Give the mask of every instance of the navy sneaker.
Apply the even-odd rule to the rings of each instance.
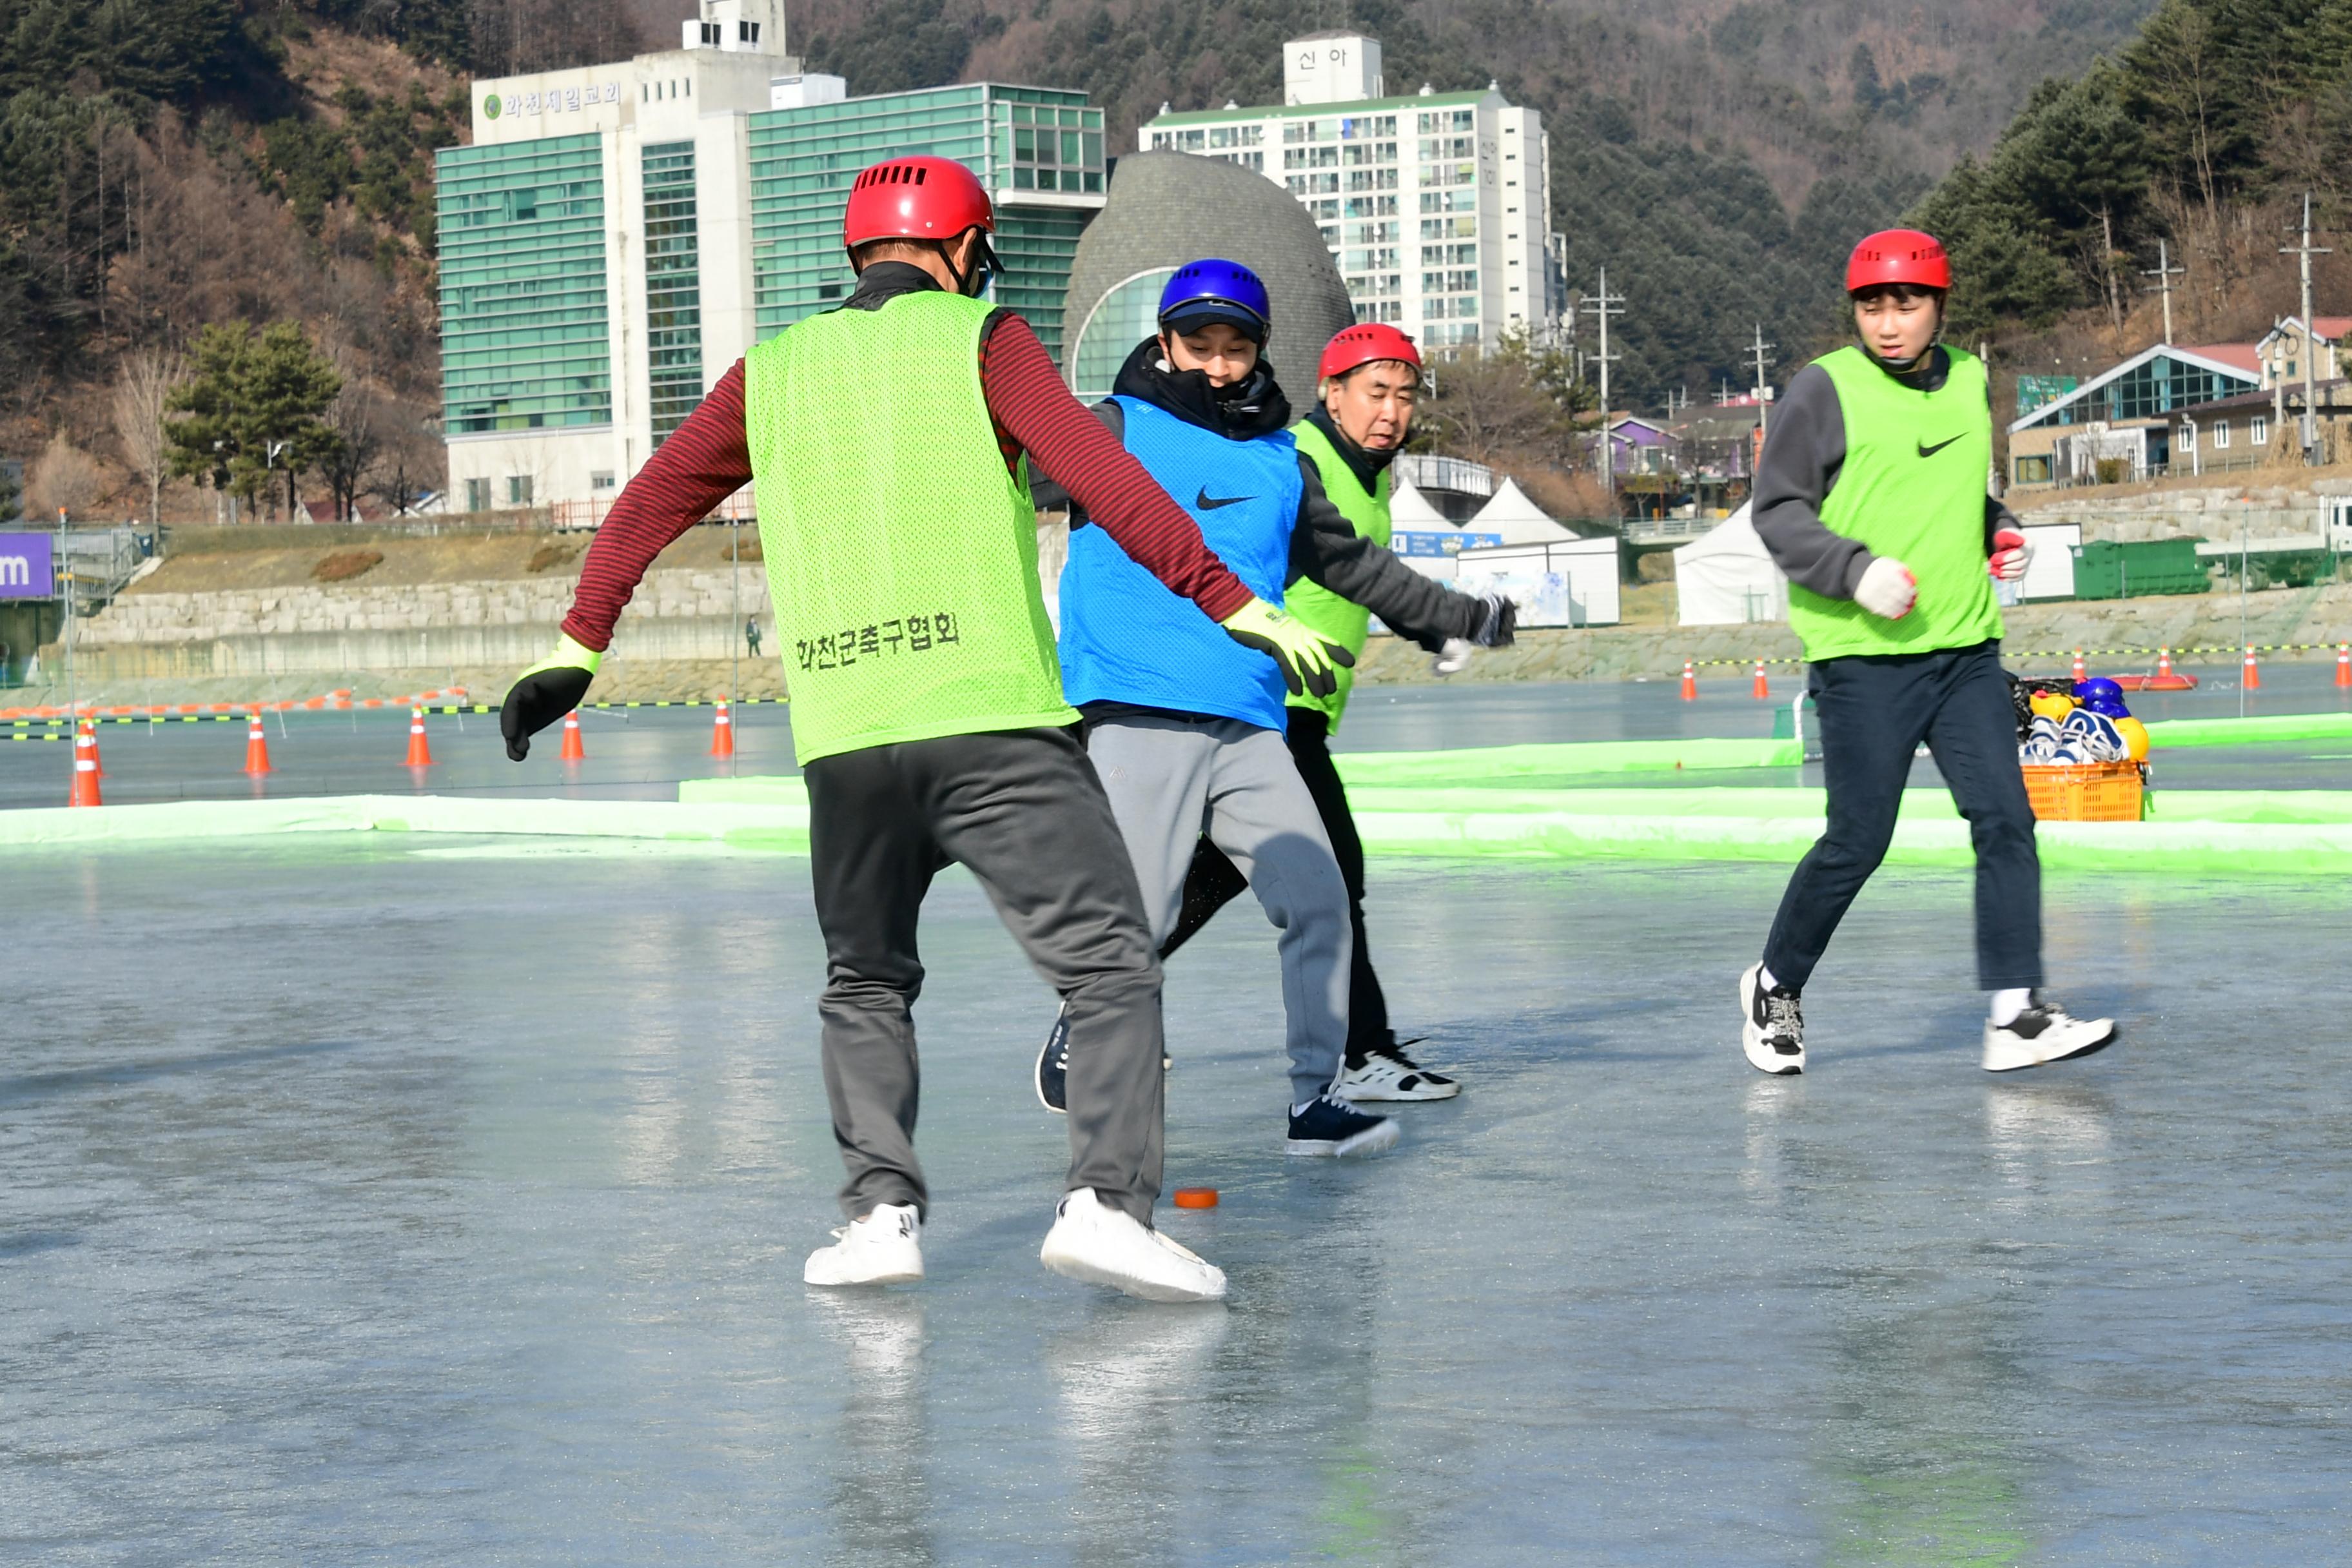
[[[1370,1115],[1328,1093],[1319,1096],[1289,1118],[1286,1151],[1289,1154],[1343,1157],[1377,1152],[1394,1146],[1400,1133],[1396,1122],[1387,1118]]]
[[[1034,1066],[1034,1085],[1038,1100],[1051,1113],[1066,1114],[1066,1078],[1068,1064],[1068,1026],[1066,1003],[1058,1013]],[[1163,1054],[1162,1065],[1163,1072],[1172,1069],[1172,1060]]]
[[[1057,1015],[1037,1059],[1034,1080],[1037,1099],[1049,1111],[1057,1114],[1066,1114],[1066,1082],[1069,1033],[1066,1003]]]

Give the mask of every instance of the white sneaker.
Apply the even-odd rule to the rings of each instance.
[[[1361,1065],[1344,1065],[1330,1091],[1350,1101],[1424,1101],[1454,1098],[1460,1091],[1460,1084],[1452,1078],[1420,1066],[1408,1056],[1400,1045],[1370,1048]]]
[[[2030,993],[2028,1005],[2007,1026],[1994,1026],[1989,1018],[1984,1027],[1982,1066],[1985,1070],[1998,1072],[2043,1065],[2095,1052],[2113,1042],[2117,1031],[2112,1019],[2076,1020],[2036,992]]]
[[[1158,1231],[1145,1226],[1123,1211],[1101,1202],[1091,1188],[1070,1191],[1057,1207],[1057,1219],[1041,1247],[1040,1261],[1055,1273],[1085,1282],[1106,1285],[1142,1299],[1167,1303],[1222,1300],[1227,1291],[1224,1273]]]
[[[837,1238],[834,1245],[813,1251],[804,1265],[803,1282],[815,1286],[885,1285],[922,1279],[924,1271],[919,1247],[920,1216],[913,1205],[879,1205],[866,1216],[831,1233]]]
[[[1759,1071],[1774,1075],[1800,1075],[1805,1068],[1802,1017],[1800,993],[1781,985],[1766,991],[1761,983],[1761,963],[1743,973],[1739,984],[1743,1018],[1743,1048],[1748,1062]]]

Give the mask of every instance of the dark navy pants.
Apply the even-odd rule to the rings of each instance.
[[[1775,980],[1795,989],[1803,987],[1848,909],[1887,850],[1916,751],[1924,740],[1969,826],[1976,857],[1975,915],[1979,983],[1987,991],[2043,984],[2041,953],[2040,879],[2034,824],[2018,760],[2015,711],[1995,641],[1924,654],[1834,658],[1810,667],[1809,685],[1817,710],[1828,798],[1827,830],[1801,863],[1787,887],[1762,957]]]

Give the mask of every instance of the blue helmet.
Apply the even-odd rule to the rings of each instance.
[[[1253,270],[1231,260],[1209,257],[1179,267],[1162,289],[1156,319],[1162,327],[1181,331],[1217,321],[1231,325],[1263,344],[1268,333],[1271,316],[1268,294],[1265,284]]]
[[[2097,702],[2120,702],[2123,693],[2118,683],[2110,678],[2095,677],[2077,681],[2074,684],[2072,693],[2078,700],[2087,704]]]

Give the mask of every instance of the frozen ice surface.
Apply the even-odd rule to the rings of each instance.
[[[1255,910],[1236,906],[1171,965],[1171,1184],[1217,1185],[1223,1205],[1161,1222],[1233,1274],[1230,1309],[1151,1308],[1046,1276],[1035,1262],[1066,1151],[1025,1081],[1051,1005],[962,875],[943,877],[926,913],[928,1280],[862,1296],[807,1290],[798,1267],[838,1217],[812,1006],[822,963],[801,859],[378,839],[171,852],[11,853],[5,868],[7,1049],[0,1082],[0,1559],[45,1564],[1119,1563],[2284,1563],[2340,1561],[2352,1533],[2352,1380],[2339,896],[2301,885],[2053,879],[2049,945],[2065,999],[2124,1019],[2124,1042],[2085,1062],[1996,1079],[1978,1070],[1964,876],[1881,876],[1811,986],[1812,1073],[1768,1081],[1740,1060],[1730,997],[1780,893],[1779,868],[1374,866],[1373,937],[1400,1019],[1469,1085],[1457,1102],[1402,1108],[1404,1146],[1364,1163],[1285,1160],[1273,944]]]

